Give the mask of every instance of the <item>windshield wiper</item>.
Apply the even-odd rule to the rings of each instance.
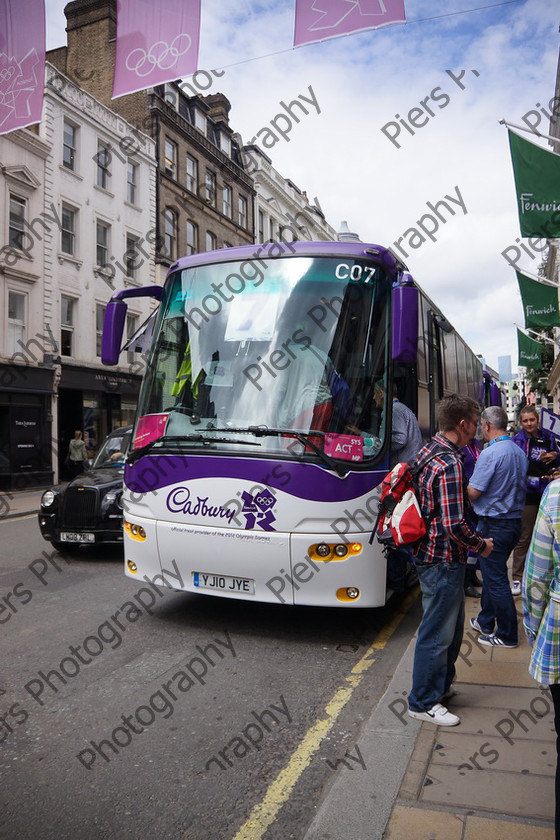
[[[231,440],[230,438],[204,437],[200,432],[191,434],[168,436],[162,436],[152,441],[144,446],[129,453],[127,461],[129,465],[134,463],[154,448],[158,444],[164,446],[168,443],[175,443],[193,442],[208,445],[216,443],[221,443],[247,445],[256,445],[252,442],[244,440]],[[214,429],[205,431],[216,431]],[[239,432],[244,430],[235,430]]]
[[[325,437],[325,432],[318,430],[311,430],[308,432],[303,432],[299,430],[271,428],[261,424],[261,426],[251,426],[244,428],[217,428],[211,430],[216,432],[245,433],[253,434],[257,437],[273,436],[278,437],[286,436],[295,438],[305,446],[309,446],[314,452],[326,465],[340,476],[345,475],[347,471],[343,465],[338,463],[332,458],[321,450],[310,437],[317,436]]]

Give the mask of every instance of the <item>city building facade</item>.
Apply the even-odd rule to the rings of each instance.
[[[198,72],[189,83],[170,83],[111,100],[114,64],[116,27],[116,0],[76,0],[65,7],[67,22],[67,46],[49,52],[48,57],[62,72],[122,116],[137,129],[150,135],[155,140],[158,171],[156,187],[156,258],[158,282],[162,282],[168,268],[177,257],[208,250],[254,242],[254,190],[251,179],[245,170],[238,142],[229,124],[230,103],[224,95],[212,89],[225,71]]]
[[[155,142],[138,131],[130,143],[132,126],[47,62],[43,117],[39,127],[40,136],[49,143],[51,151],[45,162],[44,211],[40,225],[44,252],[44,323],[55,337],[61,374],[56,391],[58,425],[53,436],[58,444],[57,460],[60,474],[64,477],[64,459],[75,430],[81,429],[91,457],[111,429],[132,422],[143,369],[141,358],[124,351],[116,368],[109,370],[101,364],[101,342],[104,313],[108,301],[116,289],[155,284],[155,193],[156,173]],[[145,297],[130,300],[126,328],[130,337],[151,312],[151,304]]]
[[[45,164],[50,151],[50,143],[27,128],[0,136],[0,297],[0,489],[9,490],[45,485],[52,481],[51,444],[53,423],[52,400],[55,371],[56,339],[45,321],[43,288],[44,262],[42,242],[29,230],[33,219],[40,219],[44,209]]]
[[[306,192],[301,190],[294,182],[282,176],[274,167],[270,158],[256,145],[242,146],[245,167],[253,179],[256,191],[255,210],[255,242],[262,243],[268,241],[291,241],[298,240],[321,241],[330,241],[338,239],[335,230],[328,224],[316,198],[312,205],[309,201]]]

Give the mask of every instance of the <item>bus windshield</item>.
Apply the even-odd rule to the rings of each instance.
[[[389,283],[382,268],[371,261],[349,258],[295,256],[269,260],[264,264],[255,259],[202,265],[177,271],[168,278],[148,368],[140,398],[133,448],[175,448],[259,455],[317,459],[322,452],[335,459],[369,461],[381,451],[384,441],[383,403],[388,363]]]

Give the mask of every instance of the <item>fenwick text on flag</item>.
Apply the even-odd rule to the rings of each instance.
[[[538,369],[542,367],[542,347],[541,343],[530,338],[518,329],[517,331],[518,343],[518,365],[528,368],[533,368]]]
[[[117,33],[114,77],[112,98],[117,97],[193,74],[197,69],[200,28],[200,0],[117,0]]]
[[[300,46],[359,31],[378,28],[389,24],[406,22],[404,0],[296,0],[295,13],[294,46]]]
[[[543,327],[560,326],[560,321],[558,291],[558,286],[536,281],[516,271],[523,305],[525,320],[525,327]]]
[[[41,121],[45,64],[45,13],[44,0],[1,0],[0,5],[0,135]]]
[[[522,237],[538,237],[555,238],[560,237],[560,155],[548,151],[525,139],[509,129],[508,130],[515,184],[518,211]]]

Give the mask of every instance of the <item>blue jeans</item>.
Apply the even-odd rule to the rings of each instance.
[[[477,533],[484,538],[492,537],[494,541],[494,549],[487,558],[479,557],[483,580],[483,585],[481,601],[481,609],[478,616],[478,622],[484,633],[494,633],[506,643],[518,644],[518,630],[517,615],[508,577],[507,560],[517,543],[521,532],[521,519],[500,519],[492,517],[480,517],[477,528]]]
[[[413,669],[413,685],[408,700],[411,711],[427,711],[435,705],[449,688],[455,676],[455,663],[462,643],[464,619],[464,578],[466,565],[462,564],[441,562],[416,566],[422,594],[423,617],[418,630]]]

